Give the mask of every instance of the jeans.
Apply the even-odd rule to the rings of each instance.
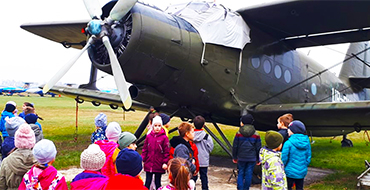
[[[237,165],[238,167],[237,187],[238,190],[249,190],[249,186],[250,188],[253,172],[254,167],[256,163],[257,162],[248,162],[238,161]]]
[[[162,174],[161,173],[151,172],[146,172],[146,176],[145,185],[149,190],[150,188],[150,186],[152,182],[153,173],[155,177],[154,182],[155,180],[155,187],[157,190],[160,186],[161,188],[161,178]]]
[[[202,190],[207,190],[209,189],[208,184],[208,177],[207,173],[208,171],[208,167],[199,167],[199,171],[200,177],[201,182]],[[195,183],[198,178],[198,176],[194,176],[193,179]]]

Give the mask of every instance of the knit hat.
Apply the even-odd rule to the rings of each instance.
[[[281,143],[282,145],[283,140],[283,136],[279,133],[275,131],[274,131],[271,130],[266,132],[265,137],[266,146],[271,149],[274,149],[280,146]]]
[[[116,164],[117,172],[123,174],[127,174],[134,177],[138,175],[142,170],[143,166],[142,165],[142,158],[139,153],[131,149],[126,148],[122,150],[121,150],[116,159]]]
[[[170,118],[171,120],[170,116],[166,115],[168,114],[162,113],[159,115],[161,117],[163,124],[164,125],[165,125],[170,122]]]
[[[87,149],[86,149],[81,153],[80,160],[80,167],[86,170],[95,171],[99,170],[104,166],[106,159],[105,153],[100,149],[99,145],[95,144],[90,144]]]
[[[34,131],[35,135],[36,143],[43,139],[43,133],[39,126],[35,124],[28,124],[30,125],[32,130]]]
[[[37,122],[38,116],[36,114],[30,113],[29,115],[28,113],[25,117],[25,121],[29,124],[35,124]]]
[[[20,125],[26,123],[26,121],[22,118],[17,116],[15,117],[11,117],[13,118],[6,117],[5,120],[6,121],[5,126],[7,132],[10,137],[14,137],[15,133],[18,129]]]
[[[105,132],[106,136],[108,139],[109,140],[113,140],[118,141],[122,130],[119,124],[120,123],[114,122],[110,122],[107,127]]]
[[[253,124],[254,119],[252,115],[250,114],[245,114],[247,115],[243,115],[240,120],[243,124]]]
[[[253,135],[255,133],[255,129],[253,125],[245,124],[243,126],[239,128],[239,132],[245,137],[249,137]]]
[[[15,147],[20,148],[27,149],[31,149],[34,147],[35,143],[35,135],[29,124],[23,123],[25,124],[21,124],[18,129],[15,133]]]
[[[56,148],[53,142],[47,139],[43,139],[36,143],[36,144],[33,149],[33,154],[34,156],[40,164],[46,164],[55,159],[57,152]]]
[[[159,116],[155,116],[153,119],[152,124],[154,125],[156,123],[161,123],[159,124],[163,125],[162,118]]]
[[[5,109],[4,110],[8,112],[13,112],[16,108],[16,103],[13,101],[8,101],[5,106]]]
[[[122,132],[120,135],[118,142],[119,146],[120,151],[121,150],[127,147],[131,144],[135,142],[137,140],[136,136],[129,132]]]
[[[290,123],[288,128],[295,134],[304,134],[306,130],[305,126],[302,122],[298,120],[295,120]]]
[[[107,124],[107,116],[103,113],[99,113],[95,118],[95,126],[100,127],[105,127]]]

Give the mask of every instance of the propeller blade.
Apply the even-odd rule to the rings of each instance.
[[[116,85],[117,88],[122,102],[123,102],[125,109],[129,109],[131,107],[132,103],[131,97],[128,88],[124,75],[117,58],[111,45],[108,36],[103,36],[102,40],[108,52],[111,64],[113,74]]]
[[[118,21],[122,19],[132,8],[135,4],[136,4],[137,0],[119,0],[112,9],[109,17],[113,20]]]
[[[100,8],[99,0],[84,0],[84,3],[87,10],[90,15],[90,16],[92,19],[96,17],[98,19],[100,19],[100,17],[102,13],[101,6]]]
[[[93,38],[89,38],[88,42],[82,50],[75,56],[66,63],[53,77],[43,88],[43,93],[47,93],[59,80],[63,77],[74,64],[78,59],[90,46],[93,40],[91,39]]]

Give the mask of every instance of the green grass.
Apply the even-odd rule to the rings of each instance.
[[[19,112],[21,112],[22,103],[26,101],[35,103],[36,112],[45,119],[41,122],[45,138],[52,140],[56,145],[58,152],[56,161],[53,165],[58,169],[66,169],[72,167],[79,167],[79,160],[80,154],[90,143],[90,136],[94,129],[94,117],[102,112],[108,115],[108,122],[115,121],[119,123],[124,131],[134,132],[139,125],[146,114],[145,112],[129,112],[124,114],[121,109],[113,110],[106,106],[95,107],[90,103],[79,104],[78,119],[78,126],[76,132],[76,105],[73,99],[62,97],[58,97],[54,98],[33,96],[29,97],[9,96],[0,96],[0,109],[3,110],[5,103],[10,100],[16,101]],[[312,158],[311,167],[334,170],[335,172],[324,179],[304,188],[311,189],[356,189],[357,177],[365,169],[364,160],[369,158],[367,153],[369,149],[368,144],[365,140],[364,132],[359,133],[353,133],[347,136],[353,141],[354,148],[341,148],[341,136],[331,140],[331,138],[314,138],[315,142],[312,146]],[[238,128],[224,125],[219,125],[231,143]],[[223,156],[228,156],[216,142],[212,155]],[[170,128],[178,126],[182,121],[177,118],[172,118]],[[215,134],[219,134],[212,124],[208,123],[207,125]],[[260,132],[263,145],[264,143],[264,132]],[[170,134],[170,138],[178,133]]]

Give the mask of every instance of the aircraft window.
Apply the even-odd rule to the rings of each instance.
[[[272,72],[271,71],[271,66],[272,68],[271,63],[267,58],[263,63],[263,67],[265,72],[268,73]]]
[[[311,93],[314,95],[318,94],[317,93],[317,88],[315,83],[312,83],[311,86]]]
[[[291,74],[289,70],[287,70],[284,72],[284,76],[285,82],[290,83],[291,81]]]
[[[282,70],[280,66],[278,65],[276,65],[274,71],[275,77],[279,79],[280,77],[281,79],[282,74]]]
[[[252,65],[254,68],[258,68],[260,65],[260,59],[257,57],[255,57],[251,59]]]

